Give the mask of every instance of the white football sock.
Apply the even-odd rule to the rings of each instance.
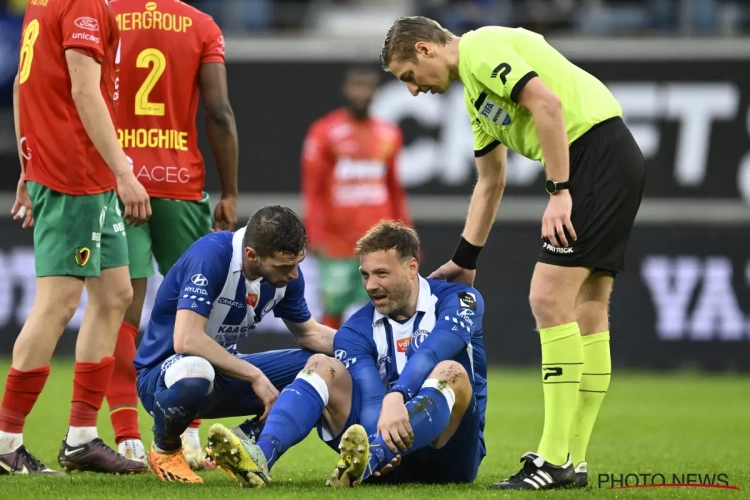
[[[3,455],[11,453],[17,450],[23,443],[23,433],[11,433],[0,431],[0,455]]]
[[[199,429],[190,427],[183,433],[187,441],[188,446],[192,448],[200,450],[201,449]]]
[[[144,446],[141,440],[126,440],[121,442],[118,446],[118,452],[119,454],[128,458],[131,458],[128,453],[128,450],[132,450],[132,456],[139,460],[143,460],[146,455]]]
[[[90,442],[98,437],[97,427],[74,427],[70,426],[68,432],[66,442],[68,446],[73,447],[81,446]]]

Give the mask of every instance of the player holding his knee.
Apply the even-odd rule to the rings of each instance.
[[[271,204],[252,215],[246,227],[233,233],[224,231],[205,236],[192,245],[167,274],[159,289],[149,323],[135,359],[138,393],[143,406],[154,416],[154,439],[149,458],[154,471],[162,481],[203,483],[202,479],[191,470],[182,452],[181,435],[195,418],[220,418],[237,416],[258,415],[264,420],[282,389],[293,381],[313,353],[332,353],[333,330],[316,322],[310,315],[304,295],[304,278],[298,266],[305,256],[307,239],[304,227],[295,213],[289,208]],[[301,348],[244,355],[236,352],[237,343],[248,336],[255,326],[270,311],[283,320]]]
[[[645,180],[645,165],[639,146],[623,121],[621,105],[601,81],[570,62],[539,35],[524,29],[488,26],[457,37],[431,19],[415,16],[398,19],[387,32],[381,55],[382,66],[404,83],[412,94],[445,92],[454,80],[463,83],[466,108],[472,126],[478,179],[472,196],[466,224],[452,260],[433,273],[433,277],[470,284],[474,282],[478,257],[487,239],[500,204],[506,180],[507,148],[544,165],[549,201],[541,223],[541,250],[530,284],[530,304],[540,336],[545,413],[544,426],[537,452],[523,455],[523,468],[516,474],[491,486],[495,489],[509,490],[524,489],[540,490],[587,484],[586,448],[610,381],[609,302],[615,275],[623,271],[626,248],[640,206]]]
[[[283,453],[306,437],[317,422],[320,438],[341,453],[339,464],[327,482],[333,486],[350,487],[367,480],[394,483],[472,483],[486,452],[483,433],[487,401],[485,352],[482,337],[483,298],[470,286],[423,278],[418,275],[419,241],[416,232],[399,223],[385,221],[370,230],[357,244],[361,273],[371,302],[354,314],[334,336],[335,359],[314,355],[294,381],[280,394],[256,443],[241,439],[217,423],[209,432],[209,454],[245,486],[265,486],[269,471]]]
[[[102,0],[53,0],[29,3],[25,13],[19,69],[14,86],[14,118],[22,169],[12,213],[15,219],[23,219],[23,228],[34,226],[34,252],[36,271],[36,293],[30,313],[15,343],[12,362],[0,408],[0,474],[61,474],[42,465],[23,445],[23,426],[50,374],[49,364],[58,341],[77,308],[85,285],[89,298],[76,343],[73,395],[68,432],[60,447],[58,461],[64,469],[112,473],[146,472],[145,464],[118,455],[97,436],[97,416],[112,375],[117,330],[133,297],[127,270],[128,257],[123,219],[141,225],[151,214],[147,192],[137,181],[118,142],[113,122],[117,103],[117,65],[120,59],[119,38],[113,15]],[[118,204],[117,193],[123,201],[124,215]]]
[[[236,216],[238,144],[235,120],[228,96],[225,65],[224,40],[220,29],[210,16],[180,1],[152,2],[145,0],[114,0],[109,4],[116,16],[122,39],[119,85],[118,131],[120,142],[131,161],[134,173],[149,194],[153,213],[148,223],[137,227],[127,226],[127,239],[130,262],[129,271],[133,289],[133,300],[120,327],[112,381],[106,393],[111,419],[120,453],[147,462],[138,426],[136,372],[133,363],[148,279],[154,274],[154,258],[163,277],[192,243],[212,230],[210,198],[203,190],[205,175],[204,161],[197,143],[196,117],[200,94],[206,113],[206,128],[222,187],[222,194],[214,213],[214,229],[233,230]],[[204,465],[196,421],[186,433],[185,453],[194,468]]]

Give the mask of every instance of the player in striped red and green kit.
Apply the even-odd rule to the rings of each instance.
[[[477,260],[494,221],[504,189],[507,147],[544,165],[549,202],[542,219],[541,250],[531,282],[530,303],[540,335],[542,350],[542,378],[545,400],[545,425],[537,453],[525,453],[521,472],[492,486],[498,489],[544,489],[587,484],[586,448],[610,380],[608,306],[615,274],[623,270],[624,254],[641,200],[645,174],[643,155],[621,117],[621,105],[599,80],[574,65],[537,34],[524,29],[485,27],[458,37],[424,16],[398,19],[388,31],[381,57],[383,67],[405,83],[412,94],[445,92],[454,80],[463,83],[466,105],[473,131],[478,180],[473,193],[466,225],[453,258],[429,277],[473,284]]]

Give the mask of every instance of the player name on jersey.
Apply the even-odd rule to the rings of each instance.
[[[182,151],[188,151],[189,138],[188,133],[169,129],[118,129],[118,137],[121,147],[126,148],[153,148],[172,149]]]

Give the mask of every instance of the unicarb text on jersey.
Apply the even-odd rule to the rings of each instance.
[[[151,148],[172,149],[182,151],[188,151],[188,133],[170,129],[118,129],[118,137],[121,147],[125,149],[130,148]]]
[[[186,33],[193,23],[192,18],[185,16],[181,16],[170,13],[162,12],[155,10],[156,6],[154,2],[149,2],[146,6],[146,11],[142,12],[133,12],[117,14],[116,19],[120,31],[139,30],[156,30],[171,31],[179,33]]]

